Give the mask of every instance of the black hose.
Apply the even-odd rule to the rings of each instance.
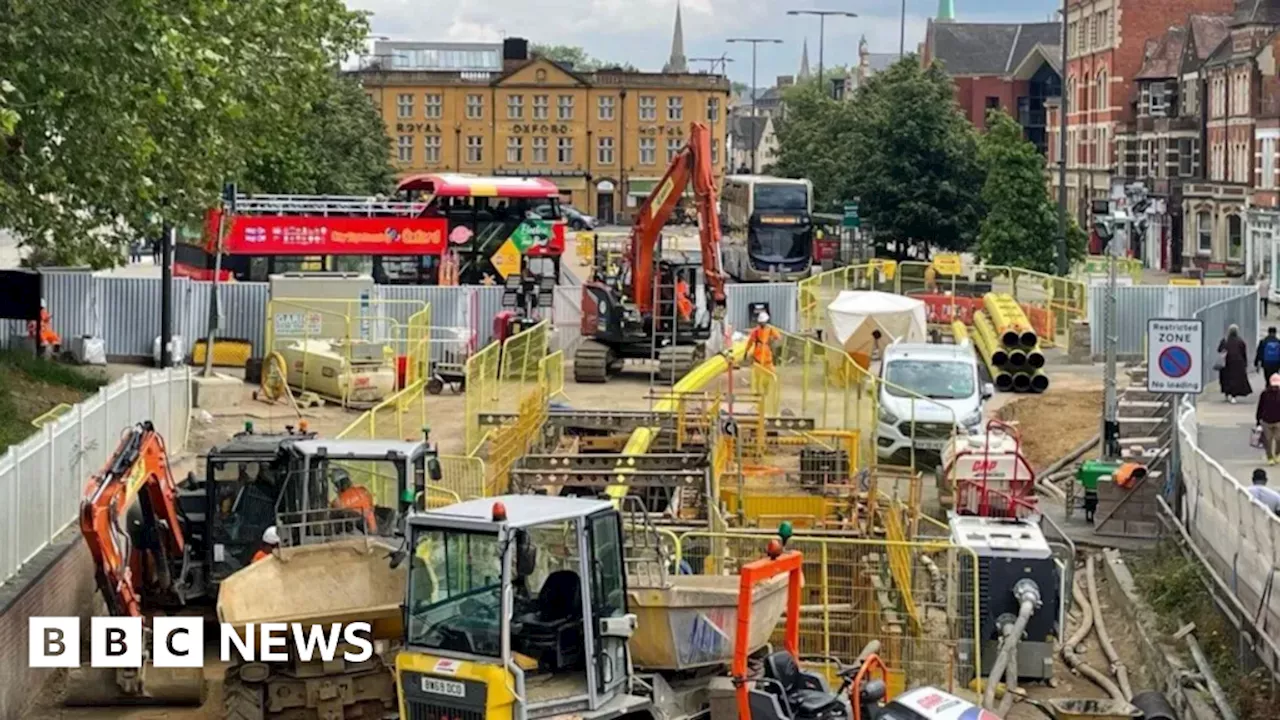
[[[1172,705],[1163,694],[1157,691],[1148,691],[1135,694],[1130,702],[1133,706],[1142,711],[1145,720],[1176,720],[1177,716]]]

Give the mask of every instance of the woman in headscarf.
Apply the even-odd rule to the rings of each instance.
[[[1248,376],[1248,347],[1239,334],[1239,327],[1233,324],[1228,329],[1226,337],[1221,341],[1218,347],[1219,358],[1220,388],[1229,403],[1234,403],[1237,397],[1245,397],[1250,395],[1252,391]]]

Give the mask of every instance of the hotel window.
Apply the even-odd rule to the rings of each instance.
[[[601,165],[610,165],[614,163],[614,137],[598,137],[597,158],[597,163]]]
[[[414,94],[398,94],[397,99],[397,117],[403,119],[413,118],[414,100]]]
[[[509,136],[507,142],[506,159],[507,163],[523,163],[523,138],[519,136]]]
[[[683,98],[678,96],[670,96],[667,101],[667,121],[683,121]]]
[[[598,119],[602,121],[610,121],[614,120],[615,99],[614,96],[600,96],[598,99]]]
[[[676,138],[668,138],[667,143],[667,162],[671,163],[675,158],[683,147],[684,143],[682,139]]]
[[[656,163],[656,139],[649,137],[647,138],[640,138],[638,146],[639,150],[639,163],[645,165],[652,165]]]
[[[568,137],[559,137],[557,144],[557,159],[559,164],[569,165],[573,163],[573,139]]]
[[[402,135],[398,137],[398,160],[403,163],[413,163],[414,138],[410,135]]]
[[[1272,189],[1276,187],[1275,176],[1275,158],[1276,138],[1265,138],[1260,141],[1259,174],[1259,185],[1265,189]]]
[[[483,115],[483,96],[476,94],[468,94],[466,100],[466,117],[469,119],[482,119]]]
[[[558,120],[572,120],[574,117],[574,97],[571,95],[558,95]]]
[[[523,95],[509,95],[507,99],[507,115],[508,119],[523,119],[524,115],[524,110]]]
[[[532,118],[535,120],[545,120],[549,118],[549,95],[533,95],[533,113]]]
[[[428,166],[440,163],[441,145],[441,137],[438,135],[428,135],[424,137],[424,146],[425,162]]]
[[[1109,96],[1108,77],[1105,70],[1100,70],[1096,77],[1095,104],[1096,108],[1103,111],[1109,107]]]
[[[1228,256],[1232,259],[1240,259],[1243,255],[1243,231],[1242,220],[1239,215],[1232,215],[1228,217]]]
[[[443,98],[441,94],[429,93],[425,95],[425,119],[439,119],[443,117]]]
[[[548,161],[548,137],[534,137],[531,142],[532,152],[532,162],[536,164],[546,164]]]
[[[719,98],[714,97],[708,98],[707,105],[707,121],[713,123],[719,121],[720,109],[720,103]]]
[[[656,121],[657,115],[657,101],[656,96],[640,96],[638,105],[639,117],[640,121]]]
[[[1197,249],[1199,254],[1210,254],[1212,250],[1212,241],[1211,218],[1210,214],[1204,210],[1196,214],[1197,244]]]
[[[467,162],[471,164],[480,164],[483,159],[483,140],[482,136],[467,136]]]

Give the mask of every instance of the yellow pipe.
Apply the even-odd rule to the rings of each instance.
[[[973,337],[975,347],[979,356],[987,367],[993,382],[999,390],[1007,390],[1012,387],[1013,377],[1010,373],[997,367],[992,361],[992,351],[989,338],[976,332]]]
[[[654,403],[654,412],[669,413],[678,409],[680,395],[699,391],[715,378],[729,370],[730,365],[723,354],[716,354],[689,372],[675,384],[669,397]],[[659,428],[653,427],[641,427],[634,431],[623,450],[623,456],[645,454],[658,434]],[[610,500],[618,501],[626,495],[628,488],[624,478],[625,469],[619,469],[618,482],[605,489]],[[746,351],[746,340],[734,344],[730,351],[735,366],[744,359]]]
[[[982,339],[985,345],[988,359],[997,367],[1003,367],[1008,361],[1008,352],[1001,347],[995,327],[985,313],[978,311],[974,313],[974,336]]]
[[[953,338],[955,344],[962,344],[964,341],[969,339],[969,333],[967,328],[963,322],[959,320],[954,320],[951,325]]]
[[[1003,344],[1009,347],[1034,346],[1038,341],[1034,330],[1022,309],[1012,297],[1006,294],[993,292],[984,295],[983,304],[998,332],[998,336]]]

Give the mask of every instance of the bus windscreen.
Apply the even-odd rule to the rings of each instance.
[[[754,189],[754,208],[756,213],[771,212],[809,212],[809,203],[808,188],[801,184],[777,184],[757,183]]]

